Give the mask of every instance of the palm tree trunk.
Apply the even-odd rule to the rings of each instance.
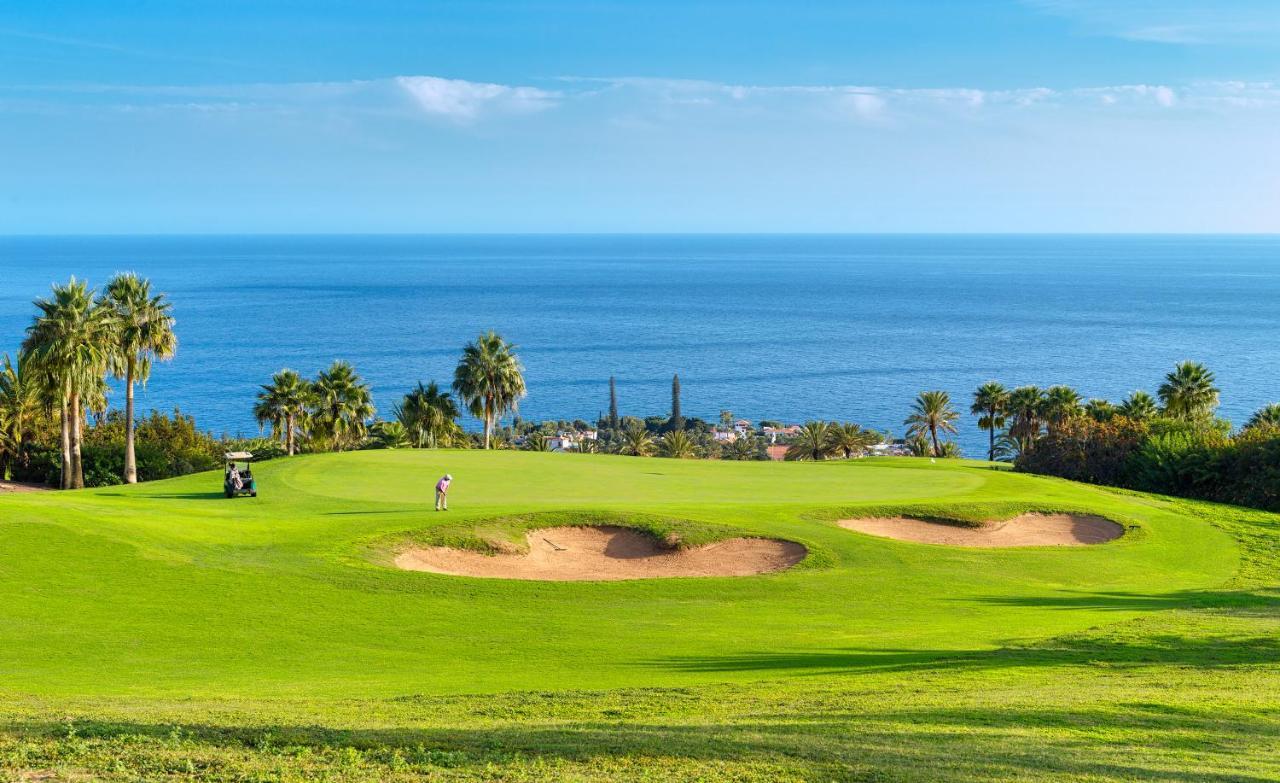
[[[65,490],[71,487],[70,429],[70,421],[67,402],[64,397],[60,410],[60,421],[61,425],[60,436],[60,444],[62,468],[60,479],[60,488]]]
[[[989,410],[988,415],[990,420],[989,433],[989,461],[994,461],[994,440],[995,418],[994,410]]]
[[[70,410],[71,426],[70,449],[71,489],[79,489],[84,488],[84,482],[82,458],[82,431],[80,397],[79,392],[72,392]]]
[[[291,413],[286,415],[286,450],[288,456],[294,456],[294,415]]]
[[[484,447],[487,451],[490,447],[490,438],[493,425],[493,414],[490,400],[486,399],[485,404],[484,437]]]
[[[134,364],[130,362],[126,372],[126,399],[125,414],[126,420],[124,470],[124,480],[126,484],[137,484],[137,474],[135,450],[134,393]]]
[[[933,446],[933,452],[932,456],[937,457],[940,452],[936,426],[931,424],[929,428]]]

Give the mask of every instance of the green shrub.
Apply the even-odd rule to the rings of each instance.
[[[16,481],[40,483],[52,486],[58,486],[61,468],[61,454],[56,444],[52,446],[37,443],[25,444],[21,457],[13,467],[13,477]]]
[[[1148,437],[1148,424],[1116,415],[1104,421],[1083,417],[1076,417],[1063,423],[1053,431],[1036,441],[1034,448],[1020,454],[1015,463],[1015,470],[1056,476],[1085,482],[1128,486],[1129,459]]]
[[[1016,470],[1121,487],[1280,511],[1280,428],[1269,426],[1250,427],[1234,437],[1229,436],[1227,423],[1220,420],[1193,421],[1160,419],[1142,422],[1116,416],[1105,422],[1079,417],[1037,440],[1034,449],[1019,455],[1014,465]]]
[[[1217,481],[1215,469],[1219,450],[1225,445],[1220,437],[1190,430],[1172,430],[1165,433],[1150,435],[1129,458],[1127,469],[1130,486],[1140,490],[1196,497],[1210,496],[1209,488]]]
[[[215,464],[221,461],[225,452],[246,451],[252,453],[256,462],[265,461],[286,456],[287,452],[284,444],[276,440],[269,438],[260,437],[247,439],[225,439],[217,442],[217,452],[214,456]]]

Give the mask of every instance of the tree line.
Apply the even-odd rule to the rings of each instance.
[[[0,359],[0,463],[4,477],[40,478],[70,489],[89,485],[163,477],[212,467],[231,440],[198,431],[192,418],[179,411],[139,418],[134,409],[134,386],[147,381],[155,364],[174,357],[178,343],[171,303],[144,278],[122,272],[97,291],[75,277],[34,302],[36,311],[17,355]],[[672,376],[670,415],[641,418],[619,415],[616,379],[609,378],[609,409],[592,426],[585,421],[532,423],[520,420],[517,407],[528,391],[516,346],[490,330],[463,346],[448,392],[436,382],[418,383],[392,407],[392,419],[377,420],[371,389],[350,363],[339,360],[309,379],[285,367],[259,391],[252,413],[271,440],[254,441],[251,449],[262,456],[384,447],[457,447],[547,449],[563,432],[579,433],[574,450],[672,458],[767,459],[767,442],[755,428],[735,428],[731,412],[722,411],[720,426],[682,413],[680,376]],[[1280,509],[1280,403],[1260,408],[1238,432],[1216,415],[1220,394],[1214,375],[1202,363],[1178,363],[1153,393],[1137,390],[1119,402],[1085,398],[1069,385],[1008,387],[991,380],[975,389],[968,409],[988,436],[987,459],[1013,462],[1015,469],[1078,480]],[[856,457],[885,437],[851,422],[809,421],[782,440],[789,461]],[[960,416],[946,391],[921,391],[905,421],[909,452],[932,457],[959,457],[959,448],[946,437],[956,433]],[[122,381],[124,411],[106,411],[110,376]],[[466,433],[457,421],[465,410],[483,425],[480,434]]]
[[[1008,389],[995,381],[982,384],[973,394],[971,410],[989,436],[989,459],[1011,461],[1017,470],[1147,491],[1194,497],[1276,510],[1280,508],[1280,404],[1270,404],[1255,412],[1238,431],[1216,414],[1221,398],[1214,374],[1202,363],[1183,361],[1165,376],[1154,394],[1138,389],[1118,403],[1096,398],[1086,400],[1073,388],[1062,385],[1041,389],[1033,385]]]
[[[103,414],[107,409],[108,375],[123,381],[125,392],[125,412],[122,423],[123,453],[120,479],[129,484],[138,481],[134,384],[147,382],[154,362],[171,359],[178,349],[171,306],[163,294],[153,293],[150,282],[130,272],[113,276],[101,291],[94,292],[87,283],[73,278],[66,284],[54,284],[50,296],[34,301],[37,311],[15,360],[5,353],[0,371],[0,458],[6,478],[29,467],[35,448],[51,429],[57,430],[58,482],[61,489],[85,487],[84,446],[86,421],[91,414]]]
[[[370,387],[348,362],[339,360],[310,380],[289,368],[279,370],[258,394],[253,413],[260,426],[269,427],[272,438],[282,443],[287,456],[302,451],[336,451],[372,447],[408,447],[425,448],[470,446],[470,440],[456,421],[460,414],[456,399],[433,380],[425,385],[420,382],[393,407],[393,420],[377,420]],[[513,345],[491,330],[464,346],[454,374],[452,393],[484,426],[479,446],[490,449],[500,419],[518,410],[518,401],[526,395],[524,372]]]

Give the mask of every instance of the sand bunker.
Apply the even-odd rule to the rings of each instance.
[[[841,527],[877,536],[923,543],[970,547],[1082,546],[1107,542],[1120,537],[1124,532],[1121,525],[1099,516],[1067,514],[1026,513],[1005,521],[970,527],[903,517],[850,519],[838,521]]]
[[[7,481],[0,481],[0,493],[11,492],[30,492],[43,491],[49,488],[41,484]]]
[[[444,547],[413,548],[396,556],[395,565],[402,569],[463,576],[550,581],[587,581],[679,577],[745,576],[785,570],[799,562],[807,553],[806,547],[793,542],[756,538],[735,538],[691,549],[668,549],[649,535],[624,527],[602,526],[594,527],[555,527],[528,531],[529,553],[489,555],[474,551]]]

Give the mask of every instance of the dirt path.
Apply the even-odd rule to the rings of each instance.
[[[41,484],[7,481],[0,480],[0,493],[13,492],[32,492],[49,490],[49,488]]]
[[[602,526],[598,527],[558,527],[533,530],[526,535],[529,553],[488,555],[479,552],[445,547],[414,548],[401,553],[394,564],[402,569],[463,576],[552,581],[591,581],[675,577],[743,576],[779,571],[793,566],[805,557],[808,549],[794,542],[755,538],[735,538],[692,549],[667,549],[649,535],[623,527]]]
[[[975,528],[903,517],[850,519],[838,521],[841,527],[872,535],[914,542],[969,547],[1077,546],[1104,543],[1120,537],[1124,532],[1121,525],[1099,516],[1086,515],[1028,513],[1003,522],[992,523]]]

